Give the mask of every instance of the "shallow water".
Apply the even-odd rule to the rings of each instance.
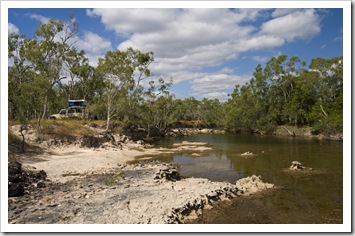
[[[289,224],[294,223],[342,223],[343,195],[343,142],[329,141],[301,138],[249,135],[209,134],[207,135],[195,135],[181,138],[167,139],[161,141],[156,145],[168,147],[173,143],[184,140],[192,142],[205,142],[213,146],[213,151],[203,153],[201,157],[193,157],[192,153],[188,152],[162,157],[157,157],[158,160],[178,164],[180,175],[188,177],[198,177],[207,178],[213,181],[227,181],[232,183],[241,178],[253,175],[261,175],[263,181],[275,184],[278,188],[261,194],[246,198],[237,198],[228,203],[219,203],[211,210],[206,211],[204,215],[191,223],[285,223]],[[305,166],[313,168],[313,171],[294,173],[287,170],[295,159]],[[245,152],[252,152],[255,156],[246,158],[239,155]]]

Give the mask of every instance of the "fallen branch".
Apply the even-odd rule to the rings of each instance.
[[[292,132],[284,126],[282,127],[288,132],[290,136],[295,137],[296,136],[294,132],[292,130]]]

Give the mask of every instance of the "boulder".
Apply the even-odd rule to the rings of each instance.
[[[295,170],[297,170],[302,169],[300,170],[304,169],[303,165],[299,162],[297,161],[293,161],[291,167],[290,165],[290,169]]]
[[[40,188],[45,188],[46,186],[44,182],[43,182],[46,178],[47,177],[46,172],[42,170],[40,171],[33,171],[25,169],[23,169],[21,163],[11,158],[10,158],[8,162],[8,196],[11,197],[16,197],[24,195],[26,189],[30,187],[32,183],[34,183],[38,182],[40,186],[36,186]]]

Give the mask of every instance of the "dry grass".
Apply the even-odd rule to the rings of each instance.
[[[70,120],[47,120],[42,124],[42,128],[41,132],[44,134],[60,136],[81,136],[92,135],[93,131],[82,122],[84,121]]]

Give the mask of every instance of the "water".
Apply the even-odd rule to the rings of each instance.
[[[213,146],[213,151],[205,153],[200,157],[193,157],[190,152],[155,158],[162,161],[178,164],[181,176],[206,178],[215,181],[227,181],[232,183],[241,178],[253,175],[260,175],[264,181],[274,184],[280,188],[265,192],[262,196],[258,195],[246,198],[238,198],[229,203],[220,203],[197,220],[190,223],[326,223],[342,223],[343,193],[343,151],[342,142],[329,141],[301,138],[247,135],[209,134],[162,140],[158,145],[168,147],[173,143],[182,141],[199,142],[205,142]],[[296,174],[287,170],[294,160],[300,161],[304,166],[312,167],[314,171]],[[257,155],[249,158],[244,158],[239,155],[247,151]]]

